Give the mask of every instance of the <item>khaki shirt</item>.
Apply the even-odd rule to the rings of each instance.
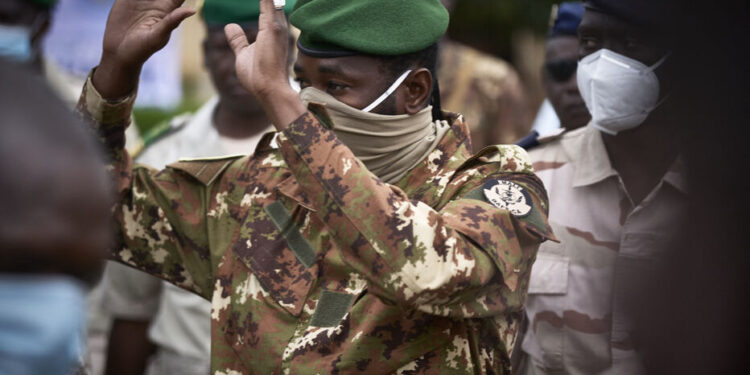
[[[557,140],[530,151],[535,169],[547,188],[550,200],[550,222],[560,243],[548,242],[542,245],[533,268],[527,305],[528,326],[522,346],[527,355],[522,374],[640,374],[643,370],[632,340],[633,324],[626,311],[626,301],[645,286],[641,284],[654,261],[659,258],[666,242],[680,230],[675,225],[677,217],[684,214],[687,198],[681,162],[677,161],[648,196],[638,206],[632,203],[617,172],[612,168],[600,132],[591,127],[585,127],[563,135]]]
[[[336,373],[509,374],[509,359],[523,310],[530,272],[540,242],[553,237],[548,225],[546,192],[529,164],[525,151],[516,146],[495,146],[471,156],[467,128],[461,115],[446,113],[451,128],[433,152],[395,184],[386,184],[371,173],[333,133],[324,107],[311,104],[308,111],[279,133],[267,133],[252,156],[182,161],[160,171],[132,164],[121,143],[134,97],[111,102],[102,100],[89,80],[78,108],[98,133],[111,158],[111,168],[121,199],[114,211],[119,236],[111,257],[183,287],[211,301],[211,370],[213,374],[320,374]]]

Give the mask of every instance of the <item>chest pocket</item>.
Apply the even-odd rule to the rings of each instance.
[[[307,211],[301,206],[291,202],[291,210],[280,200],[262,205],[253,205],[248,208],[248,212],[235,241],[232,250],[235,256],[247,266],[257,278],[264,290],[282,307],[294,316],[298,316],[302,310],[308,295],[317,277],[318,269],[316,252],[301,232],[299,224]]]
[[[535,262],[532,267],[529,285],[529,294],[563,295],[567,293],[569,269],[570,258],[564,255],[564,245],[559,243],[545,242],[540,248]]]

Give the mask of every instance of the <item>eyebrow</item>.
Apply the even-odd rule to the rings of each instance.
[[[327,64],[323,63],[319,64],[318,69],[319,72],[322,73],[334,74],[343,75],[344,71],[339,64],[331,62]]]
[[[335,63],[321,63],[318,67],[318,72],[321,73],[341,75],[344,75],[344,70],[339,64]],[[293,71],[296,73],[300,73],[305,72],[303,68],[300,64],[296,63],[293,66]]]

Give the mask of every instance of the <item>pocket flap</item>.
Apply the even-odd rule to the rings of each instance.
[[[570,261],[568,257],[558,255],[539,253],[535,262],[532,268],[528,294],[565,294],[567,291],[569,264]]]
[[[234,241],[233,254],[248,267],[257,278],[264,290],[270,294],[282,307],[296,317],[300,314],[318,272],[315,253],[299,230],[297,225],[283,204],[277,201],[267,205],[264,209],[265,215],[248,215],[239,231],[244,240]]]

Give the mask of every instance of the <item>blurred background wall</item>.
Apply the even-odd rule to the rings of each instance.
[[[516,68],[524,84],[534,114],[544,98],[540,74],[544,56],[545,36],[549,26],[552,5],[561,1],[543,0],[458,0],[451,18],[448,34],[454,39],[485,52],[506,60]]]

